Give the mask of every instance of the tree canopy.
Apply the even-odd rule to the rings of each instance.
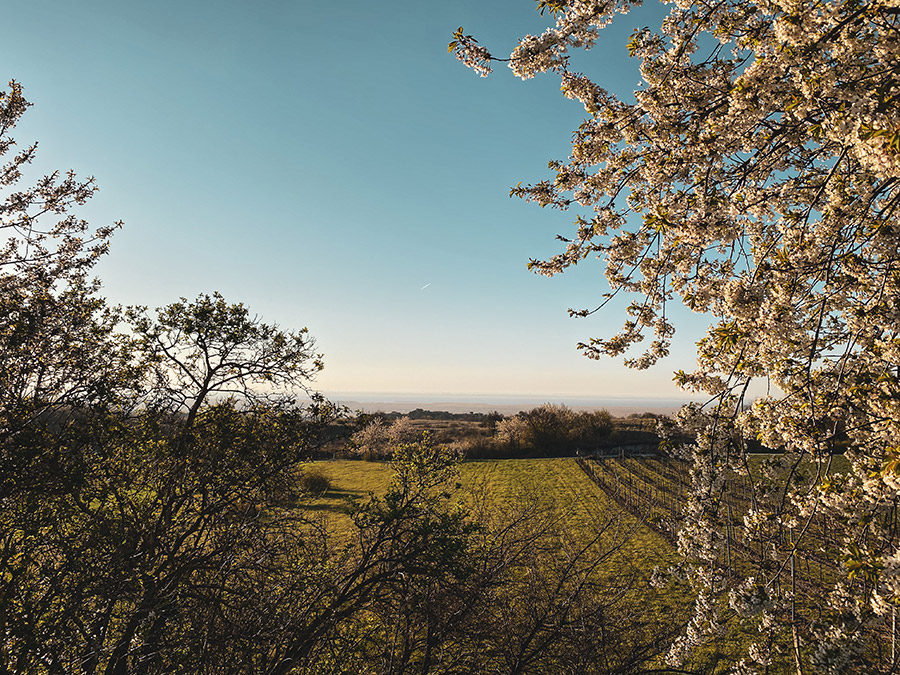
[[[633,297],[623,329],[615,335],[590,338],[578,346],[589,358],[624,355],[627,365],[645,369],[667,354],[675,329],[666,306],[676,301],[713,319],[698,349],[696,371],[674,374],[681,387],[710,396],[707,407],[685,411],[682,422],[698,433],[697,443],[683,451],[694,460],[694,500],[681,531],[681,544],[699,591],[696,621],[669,655],[677,663],[686,649],[715,632],[720,611],[712,598],[730,585],[716,570],[731,518],[721,511],[730,473],[744,473],[756,487],[751,507],[738,530],[749,543],[771,525],[777,533],[750,586],[773,595],[793,563],[792,550],[817,514],[830,513],[847,525],[842,537],[846,568],[830,594],[831,619],[799,636],[790,593],[752,613],[763,630],[765,650],[754,650],[756,666],[762,667],[785,624],[792,636],[782,648],[825,672],[845,672],[895,609],[900,595],[900,555],[894,523],[900,478],[897,437],[900,426],[900,222],[900,7],[892,0],[674,2],[660,28],[636,28],[628,45],[629,56],[640,61],[641,82],[632,102],[603,88],[603,82],[569,68],[573,50],[590,49],[602,36],[602,29],[637,4],[627,1],[540,0],[537,8],[556,19],[543,34],[522,37],[507,60],[514,74],[525,80],[545,71],[560,77],[562,94],[583,104],[587,117],[575,132],[568,159],[549,163],[555,177],[512,189],[511,194],[539,204],[576,212],[573,230],[559,254],[529,263],[535,272],[554,276],[592,256],[601,258],[611,290],[594,308],[569,310],[574,316],[590,316],[620,292]],[[448,48],[484,77],[497,59],[460,27]],[[758,439],[778,453],[781,469],[750,475],[746,439]],[[768,381],[770,394],[752,403],[744,399],[750,382]],[[844,452],[851,468],[838,479],[831,477],[833,453]],[[636,353],[634,347],[651,333],[650,346]]]

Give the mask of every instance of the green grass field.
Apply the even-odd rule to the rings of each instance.
[[[565,531],[576,539],[588,537],[609,518],[614,520],[612,535],[607,541],[622,542],[621,549],[606,562],[605,574],[615,574],[626,570],[637,572],[637,596],[643,607],[656,616],[671,617],[672,622],[687,620],[691,604],[691,595],[686,587],[671,583],[664,590],[649,587],[649,577],[655,567],[665,568],[677,562],[678,556],[671,544],[607,497],[578,466],[574,457],[467,461],[461,464],[459,480],[461,487],[455,498],[467,509],[466,499],[481,502],[470,506],[499,512],[527,505],[543,510]],[[306,502],[307,507],[319,513],[338,536],[351,536],[353,528],[348,512],[353,501],[363,501],[386,490],[392,477],[390,463],[347,460],[315,462],[308,469],[321,471],[331,481],[331,488],[320,497]],[[748,636],[731,629],[702,651],[699,657],[722,663],[720,670],[747,646]]]
[[[546,513],[556,525],[574,540],[584,540],[610,519],[614,520],[610,538],[625,542],[615,560],[616,565],[634,567],[647,577],[656,565],[663,568],[676,562],[676,552],[663,538],[611,501],[584,473],[572,458],[539,458],[471,461],[461,464],[459,480],[461,487],[456,496],[464,507],[479,508],[491,512],[510,511],[529,507]],[[333,532],[348,534],[353,528],[348,513],[352,503],[384,492],[390,483],[392,472],[389,463],[346,460],[315,462],[311,468],[321,471],[331,481],[331,487],[324,495],[308,502],[307,507],[323,516]]]
[[[574,533],[590,532],[597,524],[609,517],[620,518],[622,531],[633,531],[631,552],[640,551],[647,556],[646,564],[668,564],[674,561],[673,551],[665,541],[650,529],[640,525],[637,520],[609,501],[603,493],[579,468],[573,458],[537,458],[528,459],[484,460],[464,462],[460,467],[460,481],[463,495],[477,494],[490,501],[495,508],[508,508],[511,504],[536,502],[541,508],[553,510],[559,523]],[[314,462],[309,468],[321,471],[331,481],[331,487],[324,495],[309,502],[308,507],[323,513],[336,528],[343,529],[351,526],[347,513],[352,502],[367,499],[370,494],[379,495],[387,489],[393,473],[388,462],[368,462],[352,460]]]

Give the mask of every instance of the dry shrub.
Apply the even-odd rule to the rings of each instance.
[[[314,496],[320,496],[330,489],[331,486],[329,478],[322,473],[320,469],[315,468],[304,472],[301,476],[299,482],[300,489],[306,494]]]

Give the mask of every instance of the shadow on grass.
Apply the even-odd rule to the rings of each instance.
[[[309,501],[301,501],[299,506],[307,510],[315,512],[330,512],[340,514],[349,514],[352,510],[354,505],[366,500],[370,496],[369,492],[362,490],[352,490],[346,489],[330,488],[324,494]]]

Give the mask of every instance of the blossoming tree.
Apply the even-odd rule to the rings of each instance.
[[[514,188],[512,194],[538,204],[577,211],[573,231],[561,253],[529,264],[538,274],[555,275],[593,255],[603,260],[611,291],[595,309],[569,311],[583,317],[600,309],[613,294],[631,294],[627,320],[618,334],[588,340],[578,347],[590,358],[625,355],[628,366],[645,369],[667,354],[675,329],[666,305],[677,301],[713,319],[699,346],[696,371],[674,375],[682,388],[710,395],[709,405],[684,411],[681,422],[697,431],[697,442],[685,450],[693,460],[693,490],[678,543],[698,592],[695,620],[668,655],[676,663],[731,616],[758,623],[760,638],[739,668],[751,670],[778,658],[826,672],[897,667],[897,649],[879,662],[871,648],[890,635],[890,618],[900,601],[900,565],[896,521],[900,479],[900,4],[895,0],[777,0],[674,3],[659,30],[635,29],[627,48],[640,63],[642,83],[630,104],[570,67],[571,51],[592,48],[604,27],[639,3],[628,0],[540,0],[537,8],[556,19],[543,34],[523,36],[505,62],[523,80],[547,71],[560,77],[563,95],[582,103],[588,116],[575,132],[569,159],[549,164],[556,178]],[[829,610],[804,622],[798,613],[792,575],[796,551],[823,515],[840,524],[841,559],[829,582]],[[754,572],[735,582],[721,573],[722,552],[732,538],[759,552]],[[496,58],[460,27],[448,48],[484,77]],[[725,493],[741,473],[752,490],[744,514],[725,512]],[[760,472],[748,458],[748,438],[779,451]],[[771,394],[748,405],[748,385],[759,378],[768,382]],[[849,468],[836,474],[833,457],[843,451]],[[653,338],[643,351],[632,349],[648,334]]]

